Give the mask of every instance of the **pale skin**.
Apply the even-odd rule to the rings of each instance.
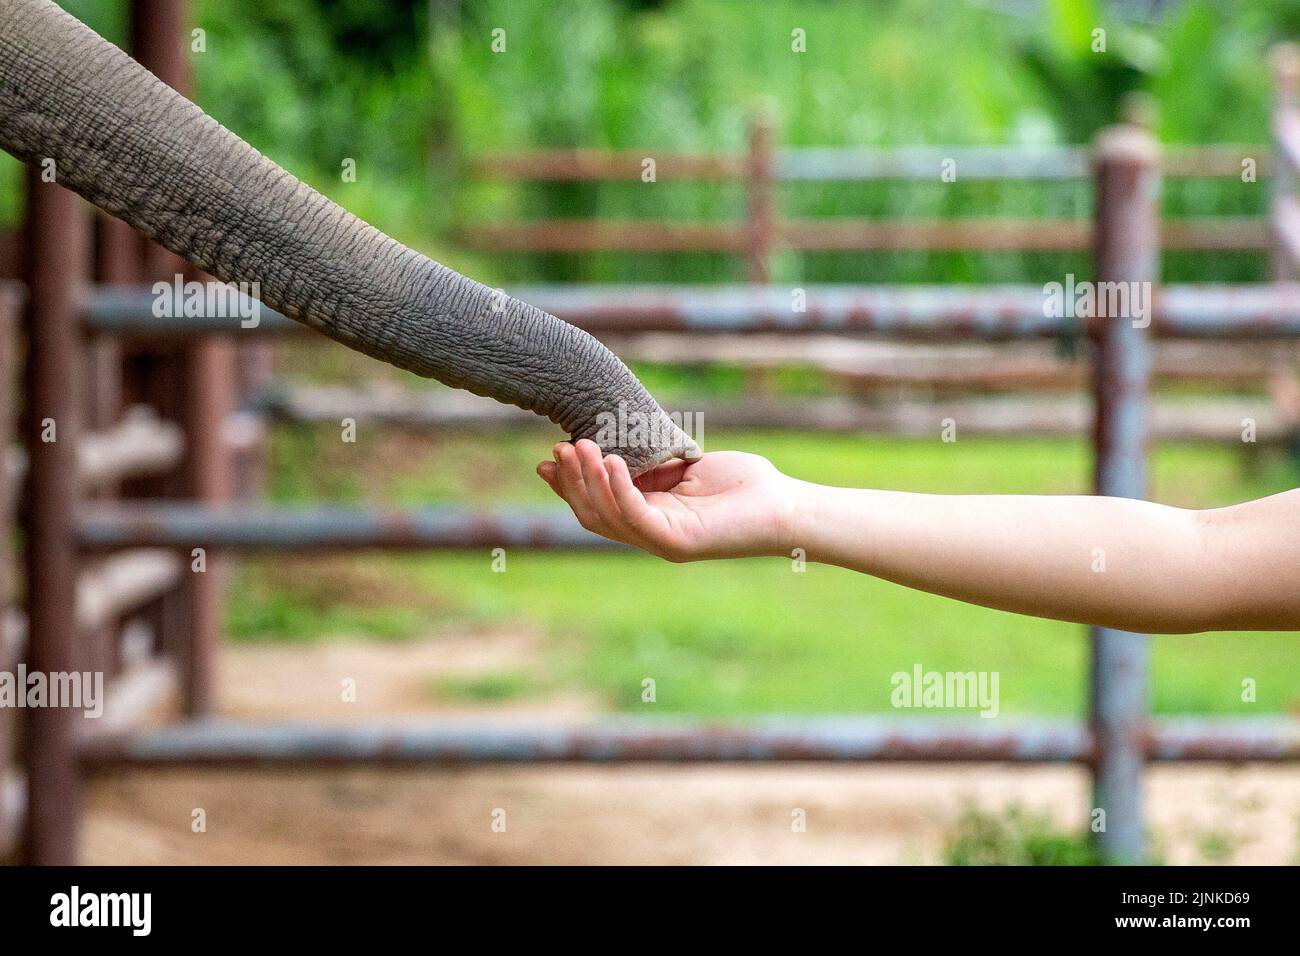
[[[633,480],[622,458],[602,455],[594,441],[556,444],[553,461],[540,462],[537,473],[570,506],[584,528],[675,562],[755,556],[790,556],[800,548],[808,561],[840,566],[921,590],[1000,610],[1146,633],[1188,633],[1212,630],[1300,630],[1300,489],[1220,509],[1190,510],[1130,499],[1081,496],[953,496],[830,487],[790,478],[760,456],[736,452],[714,452],[693,463],[673,460]]]

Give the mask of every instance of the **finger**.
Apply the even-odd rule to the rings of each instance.
[[[625,525],[609,483],[609,477],[602,459],[602,453],[596,444],[588,440],[580,440],[576,446],[584,483],[593,508],[608,530],[617,529]]]
[[[635,486],[644,492],[659,492],[668,491],[680,483],[690,463],[680,459],[675,459],[658,466],[634,479]]]
[[[599,520],[591,506],[582,476],[576,449],[568,442],[556,444],[554,451],[557,464],[557,480],[561,494],[585,528],[592,529],[598,524]]]
[[[637,532],[648,532],[654,529],[654,510],[647,503],[642,492],[635,486],[626,463],[620,456],[610,456],[605,462],[611,490],[618,507],[628,524]]]
[[[539,463],[536,469],[537,473],[557,495],[561,494],[557,479],[558,479],[557,466],[556,462],[552,460],[547,460]]]

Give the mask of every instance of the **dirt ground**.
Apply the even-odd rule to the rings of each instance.
[[[148,772],[97,779],[88,791],[83,860],[104,864],[371,863],[843,864],[940,862],[943,838],[968,803],[992,810],[1017,805],[1048,813],[1066,830],[1087,819],[1088,779],[1075,767],[770,765],[753,767],[705,766],[542,767],[418,770]],[[540,653],[535,635],[463,635],[414,644],[337,643],[314,646],[236,646],[223,649],[222,668],[223,715],[235,718],[324,721],[468,712],[505,720],[588,718],[600,711],[599,701],[555,696],[501,705],[438,701],[437,677],[489,675],[507,663],[516,670]],[[1149,814],[1160,855],[1169,863],[1217,862],[1225,857],[1235,863],[1294,864],[1300,856],[1300,769],[1284,767],[1162,766],[1150,771],[1148,789]],[[341,704],[339,687],[347,678],[356,681],[356,703]],[[194,833],[190,822],[201,808],[206,831]],[[807,822],[801,833],[792,824],[799,810]]]

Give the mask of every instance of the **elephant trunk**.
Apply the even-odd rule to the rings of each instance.
[[[0,146],[28,163],[54,159],[57,181],[222,281],[257,284],[262,302],[354,349],[420,375],[533,411],[555,421],[574,438],[592,438],[607,452],[623,455],[635,475],[673,457],[696,458],[701,452],[615,355],[590,335],[546,313],[467,278],[407,248],[357,218],[266,158],[134,61],[48,0],[0,0]]]

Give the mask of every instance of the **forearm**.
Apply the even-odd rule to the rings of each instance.
[[[805,549],[808,559],[850,568],[911,587],[994,608],[1052,618],[1147,632],[1185,632],[1227,627],[1288,628],[1299,626],[1296,565],[1300,564],[1300,544],[1294,544],[1296,498],[1268,508],[1270,499],[1216,512],[1196,512],[1135,500],[1097,497],[1004,496],[944,496],[799,485],[787,543]]]

